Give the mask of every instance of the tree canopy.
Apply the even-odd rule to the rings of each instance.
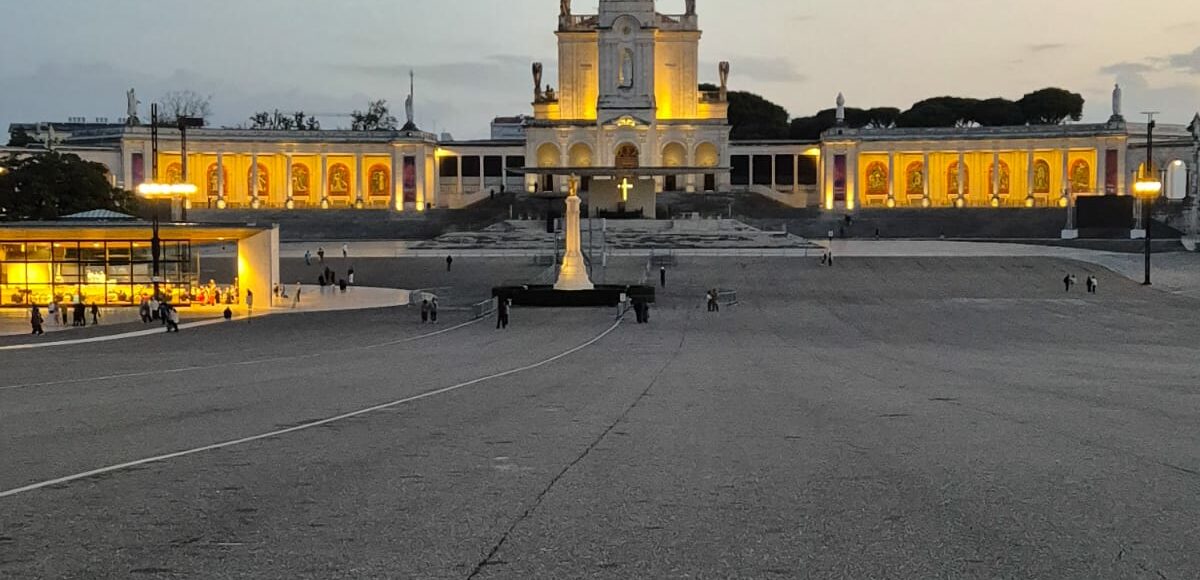
[[[75,155],[46,152],[18,159],[11,156],[0,161],[0,207],[0,220],[51,220],[74,213],[98,209],[106,209],[131,214],[136,208],[136,199],[130,192],[111,186],[104,165],[86,161]]]
[[[211,96],[205,96],[190,90],[168,92],[161,98],[159,114],[159,124],[175,125],[181,117],[202,119],[204,126],[208,125],[212,113],[211,108]]]
[[[788,137],[788,123],[789,115],[786,109],[754,93],[735,91],[730,91],[728,95],[729,112],[728,117],[732,126],[731,139],[784,139]]]
[[[391,115],[386,100],[369,101],[366,112],[357,110],[351,114],[352,120],[352,129],[356,131],[396,130],[398,126],[398,121],[396,117]]]
[[[1081,120],[1084,103],[1084,99],[1081,95],[1057,88],[1047,88],[1025,95],[1018,103],[1024,117],[1030,124],[1056,125],[1064,122],[1068,119],[1075,121]]]
[[[320,129],[320,125],[316,118],[301,111],[291,112],[282,112],[277,109],[272,112],[263,111],[250,116],[251,130],[282,130],[315,131]]]

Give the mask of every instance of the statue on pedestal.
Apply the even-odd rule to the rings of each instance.
[[[1123,120],[1122,109],[1122,91],[1118,83],[1116,84],[1113,91],[1112,98],[1112,120],[1116,121]]]
[[[727,61],[723,61],[719,63],[720,93],[720,101],[727,101],[728,89],[728,79],[730,71],[730,63]]]
[[[838,125],[843,125],[845,122],[845,99],[843,94],[839,93],[836,100],[836,121]]]
[[[129,126],[135,126],[140,125],[140,121],[138,117],[138,107],[140,103],[137,99],[135,89],[130,88],[126,93],[127,99],[127,105],[126,124]]]
[[[535,102],[540,102],[543,98],[541,83],[543,75],[543,64],[539,62],[534,62],[532,65],[532,70]]]
[[[696,13],[696,0],[686,0],[686,6],[685,15],[690,16],[694,16]]]

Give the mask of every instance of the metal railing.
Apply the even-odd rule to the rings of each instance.
[[[496,309],[496,303],[495,299],[490,299],[473,304],[471,308],[472,314],[472,320],[476,320],[488,317],[494,313]]]

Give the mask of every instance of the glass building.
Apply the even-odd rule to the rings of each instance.
[[[0,306],[7,307],[79,302],[104,306],[125,306],[138,304],[153,294],[153,261],[150,241],[96,241],[64,240],[29,242],[0,242]],[[161,242],[160,271],[160,292],[168,295],[173,303],[188,303],[189,288],[197,284],[198,268],[193,258],[189,241],[165,240]]]

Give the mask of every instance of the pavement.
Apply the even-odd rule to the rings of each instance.
[[[176,335],[0,354],[0,578],[516,578],[1056,578],[1191,578],[1199,570],[1200,454],[1196,300],[1115,277],[1099,266],[1045,257],[861,258],[840,259],[832,269],[802,258],[680,258],[646,325],[615,321],[612,310],[515,310],[507,333],[451,310],[439,326],[420,325],[410,307],[269,316],[253,324],[215,325]],[[373,284],[399,286],[415,277],[440,278],[432,262],[372,270]],[[1065,269],[1104,276],[1101,294],[1064,293],[1059,281]],[[741,304],[710,315],[703,308],[704,288],[738,289]],[[486,286],[466,267],[444,283],[452,287]],[[624,277],[644,270],[644,258],[611,263]]]

